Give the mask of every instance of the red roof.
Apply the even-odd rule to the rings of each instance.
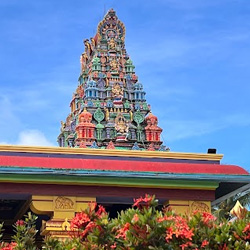
[[[139,160],[131,159],[126,159],[117,157],[113,157],[113,159],[97,158],[76,158],[72,156],[72,158],[68,157],[67,158],[61,157],[48,157],[26,156],[10,156],[2,155],[0,158],[0,166],[9,167],[30,167],[58,169],[77,169],[96,170],[119,171],[146,172],[176,173],[191,174],[207,174],[240,175],[250,175],[247,171],[240,167],[235,165],[225,165],[209,163],[192,163],[186,162],[180,163],[176,163],[164,161],[160,161],[148,159]]]

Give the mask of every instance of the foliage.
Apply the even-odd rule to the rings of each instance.
[[[30,250],[34,250],[37,248],[33,245],[35,245],[35,236],[37,232],[35,224],[36,222],[37,217],[29,212],[27,216],[25,216],[25,220],[19,220],[15,223],[14,228],[15,234],[13,237],[14,242],[17,244],[15,247],[16,250],[24,250],[22,249]]]
[[[196,212],[189,216],[176,214],[167,207],[160,208],[157,201],[154,196],[147,195],[135,200],[133,207],[121,212],[116,219],[110,219],[104,208],[94,203],[90,203],[87,209],[77,214],[71,221],[71,229],[70,236],[67,240],[63,241],[51,238],[46,238],[43,247],[44,250],[109,250],[144,250],[148,249],[163,250],[232,250],[250,250],[250,214],[246,209],[242,209],[238,216],[230,221],[226,219],[217,220],[214,215],[204,212],[200,213]],[[13,238],[14,242],[12,245],[2,245],[2,250],[23,249],[31,250],[36,249],[34,245],[34,236],[36,232],[34,229],[34,224],[35,218],[30,215],[22,222],[18,221],[15,225],[16,234]]]
[[[250,242],[250,213],[243,209],[234,221],[223,220],[219,221],[212,214],[204,212],[202,213],[196,212],[190,216],[183,216],[176,214],[168,208],[159,209],[158,202],[154,197],[147,195],[136,200],[132,208],[122,211],[117,218],[110,220],[102,207],[101,216],[98,208],[89,206],[87,210],[78,214],[71,222],[72,229],[77,229],[73,238],[65,242],[57,242],[61,248],[54,248],[55,249],[72,249],[76,250],[89,249],[95,249],[138,250],[154,249],[161,250],[199,250],[197,249],[206,250],[210,249],[219,250],[245,250],[250,249],[249,240]],[[49,250],[53,248],[46,248],[45,249]]]
[[[230,213],[231,209],[235,206],[236,202],[239,201],[243,207],[250,207],[250,193],[248,193],[244,195],[241,193],[239,193],[229,198],[224,200],[214,207],[213,208],[213,214],[219,219],[224,219],[222,218],[231,219],[232,217],[232,215]]]
[[[15,234],[13,237],[13,242],[9,243],[1,242],[0,249],[3,250],[35,250],[37,249],[35,245],[35,236],[37,232],[35,224],[37,219],[37,217],[29,212],[28,215],[26,215],[24,220],[19,220],[13,225]],[[0,231],[2,229],[3,223],[0,227]]]

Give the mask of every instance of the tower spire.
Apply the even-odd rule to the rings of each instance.
[[[158,150],[161,145],[160,136],[162,129],[158,127],[158,121],[157,117],[150,113],[150,105],[147,104],[142,84],[138,81],[138,77],[135,72],[135,68],[125,48],[125,26],[118,18],[114,10],[110,9],[98,25],[96,35],[88,39],[84,39],[84,51],[80,56],[81,70],[79,80],[79,84],[70,103],[71,111],[62,127],[58,140],[60,146],[69,146],[78,147],[81,145],[91,146],[93,142],[100,148],[114,147],[118,149],[131,149],[135,147],[141,149]]]

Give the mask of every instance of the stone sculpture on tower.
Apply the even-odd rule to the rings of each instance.
[[[125,48],[125,29],[124,25],[117,17],[115,12],[112,8],[105,16],[103,20],[99,23],[95,37],[84,40],[84,44],[85,50],[80,57],[81,67],[81,71],[79,79],[79,84],[70,103],[71,111],[66,120],[66,122],[62,122],[61,132],[57,139],[60,147],[88,147],[97,148],[120,149],[155,150],[164,150],[160,137],[162,130],[158,125],[158,119],[150,112],[150,106],[146,101],[143,86],[138,80],[134,70],[135,68]]]

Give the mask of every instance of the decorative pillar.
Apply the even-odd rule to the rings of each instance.
[[[64,239],[69,237],[70,227],[70,220],[74,217],[76,212],[80,212],[86,208],[90,202],[96,202],[96,197],[88,197],[56,196],[37,196],[33,195],[31,205],[30,207],[33,213],[38,214],[44,214],[50,216],[50,220],[42,222],[41,235],[60,239]]]

